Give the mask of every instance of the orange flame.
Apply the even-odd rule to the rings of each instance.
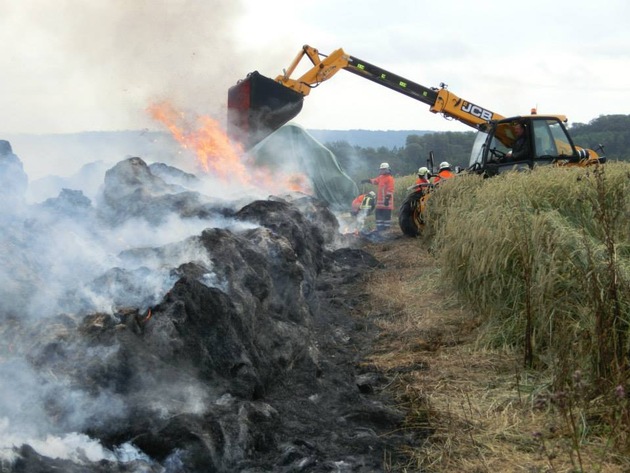
[[[192,150],[195,154],[198,162],[206,173],[213,173],[224,179],[228,177],[235,178],[244,183],[249,182],[249,177],[243,164],[240,160],[242,149],[238,144],[233,144],[228,138],[217,121],[209,117],[199,117],[197,128],[188,132],[184,114],[176,111],[172,105],[164,102],[151,105],[148,110],[152,117],[165,125],[175,138],[184,148]]]
[[[244,158],[245,154],[240,144],[232,142],[217,121],[207,116],[198,117],[193,125],[188,122],[184,114],[178,111],[170,104],[166,102],[152,104],[148,109],[149,114],[156,120],[164,124],[178,142],[186,149],[193,151],[199,164],[204,172],[213,174],[224,180],[236,180],[243,185],[251,185],[271,191],[288,190],[312,193],[307,177],[303,174],[279,175],[261,167],[250,169],[245,165]]]

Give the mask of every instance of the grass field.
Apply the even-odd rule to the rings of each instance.
[[[630,317],[630,196],[630,165],[612,163],[601,169],[547,169],[484,180],[474,176],[459,176],[430,197],[427,234],[415,239],[398,236],[388,242],[369,245],[369,249],[386,267],[370,275],[370,296],[361,309],[362,316],[374,318],[383,330],[379,345],[369,361],[393,375],[396,396],[409,412],[408,425],[430,433],[426,442],[411,451],[409,465],[392,466],[392,471],[621,472],[630,470],[628,454],[630,426],[628,399],[628,321]],[[404,195],[404,179],[397,179],[397,189]]]

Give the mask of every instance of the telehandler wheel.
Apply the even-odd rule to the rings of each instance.
[[[424,208],[424,195],[420,192],[413,192],[407,196],[401,205],[399,211],[398,219],[400,228],[405,235],[412,237],[416,237],[420,235],[424,226],[424,222],[422,216],[422,212]]]

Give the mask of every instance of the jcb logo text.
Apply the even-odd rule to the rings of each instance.
[[[464,102],[461,109],[465,112],[482,119],[487,121],[492,119],[493,113],[469,102]]]

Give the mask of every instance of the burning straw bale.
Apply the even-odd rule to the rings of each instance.
[[[380,264],[360,249],[340,246],[337,221],[328,208],[312,198],[255,200],[232,214],[240,229],[208,228],[182,241],[159,247],[123,251],[121,260],[152,263],[133,271],[113,267],[92,280],[90,292],[115,299],[115,287],[126,287],[134,293],[117,301],[134,303],[109,312],[95,310],[40,319],[35,329],[18,331],[14,343],[27,346],[32,405],[42,406],[39,429],[61,436],[69,432],[80,433],[99,445],[103,453],[98,464],[85,458],[56,460],[31,446],[28,437],[15,444],[10,471],[40,471],[61,468],[65,471],[218,471],[299,471],[309,464],[312,471],[329,471],[342,464],[356,472],[381,471],[384,457],[394,455],[400,445],[410,442],[409,434],[397,430],[404,418],[380,389],[386,378],[362,373],[357,363],[375,333],[373,326],[348,315],[362,294],[353,289],[366,271]],[[122,163],[109,177],[122,170],[124,178],[106,192],[107,205],[126,207],[128,217],[156,211],[156,218],[165,215],[162,205],[172,190],[148,174],[145,163],[133,158]],[[160,262],[179,261],[175,267],[159,268],[172,285],[154,301],[137,285],[155,271]],[[192,207],[167,205],[168,212],[195,209],[203,216],[204,198],[183,195]],[[139,196],[138,206],[125,206]]]

